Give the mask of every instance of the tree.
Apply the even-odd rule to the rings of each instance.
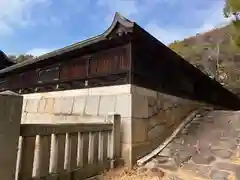
[[[13,61],[17,63],[19,63],[29,59],[33,58],[34,56],[26,54],[27,55],[20,55],[16,56],[12,55],[7,56]]]
[[[233,17],[232,24],[232,38],[235,44],[240,47],[240,1],[238,0],[225,0],[225,6],[223,10],[225,18]]]

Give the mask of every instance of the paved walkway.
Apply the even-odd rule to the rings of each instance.
[[[195,117],[193,121],[185,127],[167,147],[156,157],[142,167],[138,168],[137,171],[142,174],[154,174],[160,178],[158,179],[173,180],[193,180],[201,179],[224,180],[240,180],[240,112],[226,111],[212,111]]]

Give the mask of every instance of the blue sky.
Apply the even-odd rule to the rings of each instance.
[[[30,53],[36,55],[48,52],[55,49],[63,47],[103,32],[109,26],[116,11],[120,12],[124,16],[136,22],[145,29],[164,43],[167,44],[175,40],[180,40],[186,37],[200,33],[222,25],[226,23],[226,19],[223,18],[222,12],[222,8],[224,4],[224,0],[0,0],[0,49],[9,54],[13,54]]]

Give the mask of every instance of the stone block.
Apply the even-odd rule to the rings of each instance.
[[[67,116],[66,117],[66,123],[78,123],[78,117],[80,116],[73,115],[69,115]]]
[[[147,124],[148,119],[132,119],[132,143],[143,142],[147,140],[147,126],[148,128]]]
[[[226,149],[213,149],[212,152],[215,156],[223,159],[227,159],[231,157],[233,153],[230,151]]]
[[[179,124],[179,122],[180,122],[189,114],[189,110],[190,108],[183,107],[179,106],[180,107],[176,107],[172,108],[168,114],[171,120],[171,123],[169,119],[170,124],[168,125],[171,125],[175,123]]]
[[[116,105],[115,109],[116,113],[120,114],[122,118],[123,117],[131,117],[132,115],[132,101],[131,94],[123,94],[121,95],[117,95],[116,100]]]
[[[166,94],[160,93],[159,92],[160,99],[164,100],[162,101],[171,102],[173,104],[178,104],[179,102],[183,102],[183,99],[182,98],[178,98],[178,97]]]
[[[157,98],[157,91],[152,90],[145,88],[134,85],[132,85],[131,89],[131,93],[134,94],[140,95],[143,96],[148,96],[152,97]]]
[[[162,104],[162,106],[164,110],[171,109],[175,106],[174,105],[171,101],[163,101]]]
[[[26,112],[22,112],[21,121],[21,123],[24,123],[26,120],[27,113]]]
[[[123,158],[125,165],[129,166],[127,167],[132,167],[134,165],[132,161],[132,144],[130,143],[121,143],[121,151],[122,149],[121,153],[121,157]]]
[[[149,121],[148,128],[152,128],[158,125],[159,125],[163,124],[161,125],[165,124],[165,121],[162,119],[158,117],[155,117],[151,118],[147,121]]]
[[[53,115],[51,114],[43,113],[39,113],[38,119],[38,123],[48,123],[46,124],[51,123],[52,123],[52,119]]]
[[[28,99],[27,101],[27,99],[23,99],[23,101],[22,112],[25,112]]]
[[[210,175],[211,179],[214,180],[228,180],[229,178],[228,177],[230,174],[229,173],[225,171],[213,170]]]
[[[43,123],[51,123],[52,119],[52,116],[50,114],[42,113],[27,113],[25,117],[24,123],[36,124]]]
[[[188,164],[184,164],[182,168],[183,168],[183,170],[187,172],[194,173],[193,175],[197,176],[202,179],[209,179],[209,176],[211,172],[211,168],[210,166],[198,165],[191,163],[186,163]]]
[[[88,115],[96,115],[94,116],[98,115],[99,105],[100,100],[100,96],[88,96],[86,102],[85,114]]]
[[[56,114],[52,116],[52,122],[55,123],[68,123],[67,120],[67,116],[62,114]]]
[[[148,107],[148,117],[154,116],[155,115],[155,111],[154,107]]]
[[[85,108],[86,104],[86,96],[78,96],[80,97],[75,97],[74,99],[74,103],[72,113],[75,114],[83,115],[84,113]]]
[[[132,141],[132,122],[131,118],[121,118],[121,142],[127,143],[131,143]]]
[[[148,100],[146,96],[144,96],[133,94],[132,97],[132,117],[137,118],[148,118]]]
[[[150,107],[158,106],[157,105],[157,98],[148,96],[147,99],[149,108]]]
[[[214,156],[208,155],[210,156],[205,156],[201,154],[196,154],[198,155],[194,155],[192,158],[193,162],[197,164],[199,164],[208,165],[214,161],[215,161],[216,158]]]
[[[171,109],[166,110],[164,111],[166,123],[167,127],[169,127],[173,125],[175,125],[173,124],[178,121],[175,119],[174,118],[173,110]]]
[[[158,125],[157,125],[151,128],[148,132],[148,139],[151,140],[161,137],[162,134],[167,130],[165,125],[161,124],[160,124]]]
[[[45,111],[46,101],[47,100],[43,98],[41,99],[40,99],[38,107],[38,112],[40,113],[44,113]]]
[[[167,111],[165,111],[161,109],[161,111],[160,109],[158,113],[156,113],[156,115],[150,118],[152,120],[149,122],[157,121],[157,119],[164,123],[166,123],[168,119],[168,116]]]
[[[62,99],[63,98],[56,98],[54,102],[53,111],[54,114],[60,114],[61,113]]]
[[[123,85],[117,85],[111,86],[105,87],[107,86],[103,87],[89,88],[88,91],[88,95],[90,96],[103,95],[101,96],[110,95],[114,95],[123,94],[125,93],[130,94],[131,90],[131,86],[130,84],[127,84]]]
[[[57,114],[62,114],[67,115],[72,113],[73,103],[73,97],[64,97],[62,98],[57,98],[55,99],[54,108],[54,113]]]
[[[105,117],[95,116],[76,116],[78,117],[77,120],[79,123],[105,123],[106,122],[106,118]]]
[[[46,99],[45,112],[48,113],[52,114],[54,109],[54,105],[55,99],[51,98],[48,98]]]
[[[223,162],[219,161],[221,162],[216,162],[216,163],[215,167],[221,170],[228,171],[235,171],[240,170],[240,166],[232,163],[230,162]]]
[[[34,113],[38,111],[38,109],[39,99],[29,99],[26,105],[26,111],[29,112]]]
[[[72,114],[73,105],[74,99],[73,97],[66,97],[62,99],[61,110],[61,114]]]
[[[106,114],[111,113],[115,111],[116,101],[116,96],[101,96],[100,101],[99,111],[99,115],[108,115]]]

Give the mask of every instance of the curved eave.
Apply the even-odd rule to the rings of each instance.
[[[9,64],[9,66],[13,65],[16,63],[10,59],[4,52],[0,50],[0,57],[1,63],[8,64]]]
[[[133,28],[135,23],[125,18],[118,13],[116,13],[114,17],[113,21],[110,26],[105,32],[101,34],[88,39],[82,41],[65,47],[37,57],[22,62],[0,70],[0,74],[3,74],[12,71],[16,69],[30,65],[35,63],[41,61],[48,59],[52,57],[61,55],[65,53],[70,52],[77,49],[81,49],[82,48],[99,42],[107,39],[108,35],[114,30],[118,23],[128,28]]]

